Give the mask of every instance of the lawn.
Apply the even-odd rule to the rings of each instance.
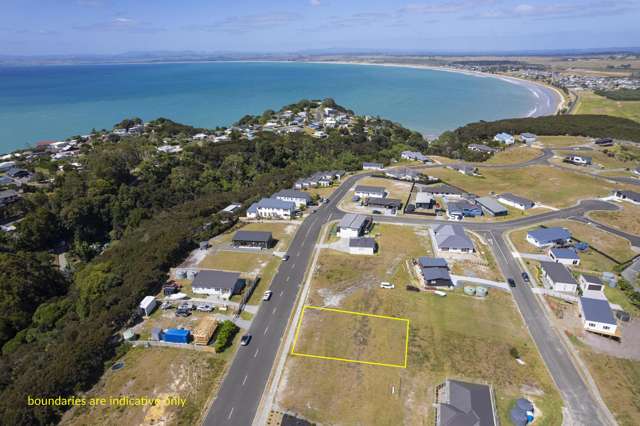
[[[587,151],[577,151],[578,154],[592,157],[593,164],[602,166],[606,169],[619,169],[632,168],[636,167],[638,163],[637,159],[640,155],[640,150],[633,148],[625,148],[626,153],[627,155],[616,155],[620,150],[621,148],[616,149],[612,148],[610,149],[611,157],[601,150]],[[556,154],[564,157],[568,155],[576,154],[576,151],[566,150],[560,150],[556,151]],[[585,167],[577,166],[583,169]]]
[[[581,91],[579,98],[579,102],[575,110],[575,114],[601,114],[622,117],[640,122],[640,101],[615,101],[595,94],[589,91]]]
[[[538,141],[548,148],[562,148],[572,146],[576,146],[580,145],[591,144],[588,138],[576,136],[538,136]]]
[[[336,184],[332,186],[328,187],[311,188],[306,190],[304,190],[313,196],[318,196],[324,198],[329,198],[333,193],[339,186],[339,183]]]
[[[589,213],[589,217],[596,221],[619,229],[635,235],[640,235],[640,206],[637,206],[630,203],[619,203],[618,205],[623,209],[616,211],[596,211]]]
[[[637,425],[640,414],[640,361],[636,361],[618,358],[608,355],[597,353],[590,349],[585,345],[573,339],[574,345],[587,365],[590,372],[594,379],[602,397],[616,419],[620,426],[630,426]]]
[[[397,199],[401,200],[404,204],[409,194],[411,187],[410,183],[390,179],[370,177],[359,180],[358,185],[384,187],[388,193],[387,198]]]
[[[511,192],[538,202],[556,207],[569,207],[581,199],[604,196],[610,194],[612,190],[621,188],[632,189],[632,185],[613,184],[597,178],[554,167],[544,166],[531,166],[520,170],[480,168],[481,177],[467,176],[449,169],[429,169],[428,173],[439,178],[448,183],[480,196],[494,193]]]
[[[532,148],[522,145],[517,145],[498,152],[483,164],[513,164],[525,162],[536,158],[542,155],[542,151],[538,149]]]
[[[132,348],[119,361],[124,362],[124,367],[116,371],[108,370],[94,387],[84,396],[88,398],[129,396],[130,397],[153,397],[162,398],[174,396],[186,399],[185,407],[167,406],[139,406],[117,407],[110,406],[76,407],[67,412],[61,421],[62,425],[92,425],[97,424],[114,425],[155,424],[194,424],[198,423],[209,399],[216,392],[226,367],[227,361],[214,353],[170,348]]]
[[[640,313],[640,308],[637,307],[630,302],[626,294],[618,287],[613,288],[606,286],[605,289],[605,293],[607,297],[610,302],[622,306],[623,310],[630,313],[633,317],[637,317]]]
[[[410,333],[407,369],[289,356],[278,396],[278,403],[281,409],[299,414],[311,421],[326,424],[426,424],[433,414],[434,387],[447,378],[487,381],[493,384],[501,423],[508,424],[508,411],[516,398],[526,396],[534,400],[544,415],[536,420],[537,424],[556,425],[561,423],[561,400],[508,293],[492,290],[486,299],[478,299],[464,295],[461,291],[451,291],[445,299],[426,292],[408,292],[403,287],[411,278],[405,266],[407,260],[425,253],[428,241],[423,229],[380,224],[380,254],[372,257],[353,256],[330,250],[322,251],[306,304],[410,319]],[[377,332],[375,327],[361,327],[356,342],[363,354],[370,350],[367,344],[388,338],[388,332]],[[517,348],[527,365],[521,367],[508,353],[513,346]],[[393,281],[397,287],[389,291],[378,287],[380,281]],[[317,333],[332,332],[333,324],[322,323]]]

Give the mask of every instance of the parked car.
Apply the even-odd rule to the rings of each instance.
[[[249,343],[252,337],[250,334],[246,334],[244,335],[243,335],[240,341],[240,344],[243,346],[247,346]]]
[[[198,305],[196,309],[201,312],[211,312],[215,309],[214,308],[212,305],[206,304],[200,304],[202,305]]]
[[[373,209],[372,214],[378,214],[376,215],[382,214],[382,212],[378,210],[374,210]]]
[[[395,288],[394,284],[387,282],[381,282],[380,284],[380,288],[387,289],[393,289]]]
[[[531,282],[530,281],[530,279],[527,273],[526,272],[522,272],[521,277],[522,275],[523,280],[527,283]]]
[[[285,254],[282,259],[284,260],[282,261],[288,261],[288,260],[290,256],[287,254]]]
[[[179,309],[190,310],[194,310],[195,308],[194,304],[189,302],[183,302],[179,307]]]
[[[166,301],[162,303],[161,308],[163,310],[173,309],[174,307],[175,306],[171,303],[167,301]]]
[[[409,204],[409,206],[408,204],[405,211],[408,213],[414,212],[415,210],[415,206],[413,204]]]
[[[263,301],[269,301],[272,295],[272,291],[271,290],[267,290],[266,292],[265,290],[263,297]]]
[[[507,281],[510,287],[514,288],[516,287],[516,283],[514,279],[509,277]]]
[[[191,311],[186,309],[179,308],[178,310],[177,308],[175,315],[179,317],[187,317],[191,315]]]

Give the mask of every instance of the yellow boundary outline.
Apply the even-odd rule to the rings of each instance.
[[[400,318],[389,316],[380,315],[330,308],[320,307],[308,305],[304,305],[296,329],[294,339],[291,350],[291,355],[312,358],[363,364],[399,368],[407,368],[408,355],[409,333],[410,320],[405,318]],[[302,322],[306,309],[312,309],[333,312],[358,316],[362,316],[385,319],[389,320],[402,321],[406,322],[405,350],[404,357],[404,363],[400,364],[395,364],[366,361],[337,357],[324,356],[297,352],[294,350],[297,343]]]

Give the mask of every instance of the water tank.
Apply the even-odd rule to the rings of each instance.
[[[464,293],[468,295],[475,295],[476,291],[476,288],[472,286],[465,286],[464,289]]]
[[[488,291],[486,287],[478,286],[476,289],[476,296],[480,297],[484,297],[487,296]]]

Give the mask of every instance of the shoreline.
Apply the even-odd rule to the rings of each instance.
[[[522,86],[530,91],[535,97],[539,99],[538,104],[526,117],[533,117],[543,115],[557,115],[566,102],[564,95],[556,88],[543,83],[533,81],[511,76],[474,71],[463,70],[450,67],[414,64],[390,63],[377,63],[358,61],[294,61],[233,61],[236,62],[275,62],[298,63],[326,64],[347,65],[374,66],[416,69],[456,73],[481,78],[495,78],[516,85]],[[542,101],[540,92],[543,92],[547,97],[547,104],[544,109],[553,112],[550,114],[536,114]],[[550,93],[554,93],[556,98],[553,107],[549,110],[551,99]]]

